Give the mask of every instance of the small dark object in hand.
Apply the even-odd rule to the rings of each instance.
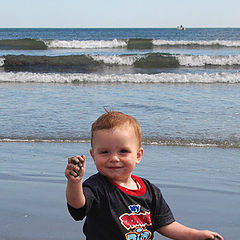
[[[81,161],[77,162],[73,159],[75,158],[71,158],[71,163],[78,166],[79,168],[79,170],[78,171],[74,169],[73,171],[78,175],[75,177],[79,176],[80,172],[81,172],[82,162]]]
[[[219,240],[219,237],[214,237],[213,239],[211,238],[205,239],[208,240]]]

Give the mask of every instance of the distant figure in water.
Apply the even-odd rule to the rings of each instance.
[[[179,30],[186,30],[186,28],[185,28],[181,25],[176,28]]]

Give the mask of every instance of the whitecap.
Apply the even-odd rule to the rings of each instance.
[[[240,83],[240,72],[234,73],[225,72],[221,73],[206,73],[202,74],[192,73],[169,73],[147,74],[119,74],[121,75],[110,74],[103,75],[91,73],[93,74],[73,73],[42,73],[20,72],[0,72],[0,82],[24,82],[47,83],[110,83],[148,83],[148,84],[155,83],[229,83],[233,84],[236,83]]]
[[[46,40],[45,43],[48,47],[49,48],[59,48],[78,49],[88,49],[115,48],[120,48],[128,46],[126,42],[127,41],[114,39],[115,40],[87,40],[83,41],[75,40],[68,41],[62,40]]]

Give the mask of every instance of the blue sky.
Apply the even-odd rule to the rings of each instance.
[[[8,27],[95,27],[175,27],[181,24],[187,27],[240,27],[240,13],[239,15],[240,4],[239,0],[186,0],[101,0],[44,0],[0,0],[1,4],[0,25],[1,28]]]

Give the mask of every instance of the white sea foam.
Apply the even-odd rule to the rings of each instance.
[[[117,55],[109,56],[103,56],[99,55],[97,56],[90,56],[96,61],[102,61],[106,64],[110,64],[123,65],[133,65],[135,61],[142,57],[141,55],[122,56]]]
[[[157,46],[170,45],[172,46],[177,45],[184,45],[182,46],[193,45],[210,46],[218,45],[224,47],[240,47],[240,41],[221,40],[203,41],[186,41],[182,40],[178,41],[158,40],[153,40],[153,45]]]
[[[127,45],[126,41],[114,39],[115,40],[88,40],[84,41],[74,40],[70,41],[58,40],[48,40],[44,41],[48,48],[59,48],[78,49],[90,49],[109,48],[115,48],[126,47]]]
[[[0,67],[4,65],[4,62],[5,58],[1,57],[0,58]]]
[[[240,55],[219,56],[201,55],[195,56],[197,55],[171,55],[175,57],[176,57],[179,62],[180,66],[187,66],[192,67],[199,66],[199,67],[207,65],[226,66],[240,65]],[[96,61],[101,61],[106,64],[126,65],[130,66],[134,64],[135,62],[136,61],[142,58],[145,58],[149,55],[113,55],[109,56],[97,55],[89,55],[90,57]],[[4,57],[0,57],[0,67],[4,65],[4,61],[5,59]]]
[[[209,73],[199,74],[185,73],[181,74],[173,73],[146,74],[128,74],[116,75],[112,74],[106,75],[93,74],[71,73],[66,73],[62,74],[56,73],[38,73],[20,72],[16,73],[12,72],[0,72],[0,82],[24,82],[47,83],[90,83],[94,82],[99,83],[113,83],[117,82],[130,83],[229,83],[233,84],[236,83],[240,83],[240,73],[230,73],[226,72],[222,73]]]
[[[240,55],[234,56],[215,56],[201,55],[197,56],[193,55],[175,55],[175,56],[179,62],[180,65],[184,66],[188,66],[192,67],[197,66],[213,65],[220,66],[227,66],[240,65]],[[141,58],[146,58],[147,55],[132,55],[128,56],[124,55],[120,56],[119,55],[107,56],[98,55],[96,56],[90,56],[96,61],[102,61],[106,64],[128,65],[133,65],[135,61],[139,60]]]
[[[240,55],[234,56],[212,56],[202,55],[198,56],[190,55],[176,55],[176,57],[178,60],[180,65],[187,66],[204,66],[209,64],[210,65],[224,66],[229,65],[229,66],[236,65],[240,65]]]
[[[115,39],[111,40],[81,40],[83,41],[77,40],[46,40],[44,41],[48,48],[58,48],[79,49],[89,49],[110,48],[122,48],[127,46],[127,41],[125,40],[120,40]],[[170,45],[171,46],[180,46],[178,45],[187,46],[195,45],[204,46],[209,46],[236,47],[240,47],[240,41],[238,40],[234,41],[226,40],[221,40],[203,41],[205,40],[199,41],[187,41],[181,40],[177,41],[161,40],[152,40],[153,45],[158,46]]]

